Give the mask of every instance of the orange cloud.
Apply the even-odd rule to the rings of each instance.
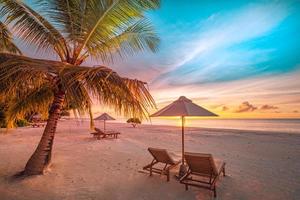
[[[222,109],[222,111],[228,111],[230,109],[226,106],[223,106]]]
[[[266,104],[262,106],[261,105],[260,110],[271,110],[278,109],[278,107],[276,106]]]
[[[257,109],[257,107],[251,104],[247,101],[244,102],[240,105],[239,106],[237,110],[234,112],[238,113],[247,112],[251,112]]]

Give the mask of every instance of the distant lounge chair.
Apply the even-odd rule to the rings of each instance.
[[[92,136],[98,139],[98,140],[106,138],[110,138],[117,139],[119,134],[121,133],[114,131],[110,131],[104,132],[101,130],[97,128],[95,128],[95,131],[97,132],[93,132],[90,134],[94,135]]]
[[[186,174],[180,179],[180,183],[185,184],[185,187],[187,191],[189,185],[193,186],[206,188],[213,191],[214,193],[214,197],[216,197],[216,183],[222,172],[223,172],[223,176],[225,176],[225,162],[215,162],[211,154],[195,153],[191,153],[187,152],[184,154],[186,162],[188,166],[188,170]],[[194,175],[193,177],[190,175]],[[198,177],[197,179],[194,177]]]
[[[34,128],[44,127],[46,124],[47,123],[37,122],[33,122],[35,123],[30,123],[31,127]]]
[[[182,160],[176,161],[169,155],[169,154],[166,149],[150,148],[148,148],[148,150],[153,157],[153,159],[151,163],[143,167],[143,170],[146,170],[150,172],[150,176],[152,176],[152,173],[156,173],[166,175],[167,177],[167,181],[171,180],[170,179],[170,170],[180,163],[181,161]],[[165,165],[162,169],[152,167],[157,164],[160,163],[165,164]]]

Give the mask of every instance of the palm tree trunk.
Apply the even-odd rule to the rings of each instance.
[[[52,148],[55,134],[58,120],[61,112],[65,96],[65,94],[63,91],[59,91],[55,93],[53,102],[49,111],[49,117],[41,139],[35,151],[30,158],[27,163],[25,167],[25,169],[23,173],[26,175],[34,175],[43,174],[45,169],[48,167],[51,161]]]
[[[94,131],[95,127],[93,116],[92,110],[90,105],[88,108],[90,120],[90,130]]]

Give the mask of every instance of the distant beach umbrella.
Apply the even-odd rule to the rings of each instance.
[[[184,165],[184,132],[185,118],[189,116],[206,117],[214,117],[219,116],[194,103],[189,99],[183,96],[180,97],[180,98],[157,112],[151,115],[150,117],[168,117],[177,116],[181,117],[182,125],[182,164],[180,168],[180,171],[179,176],[182,176],[186,169]]]
[[[95,120],[104,121],[104,131],[106,127],[106,120],[115,120],[115,119],[106,113],[104,113],[94,119]]]
[[[37,113],[39,114],[34,114],[31,118],[31,120],[36,121],[40,121],[42,118],[41,114]]]
[[[34,114],[32,117],[32,118],[39,119],[41,118],[41,114]]]

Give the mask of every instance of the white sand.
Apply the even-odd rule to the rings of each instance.
[[[11,130],[9,134],[0,134],[0,200],[39,199],[49,200],[56,199],[99,199],[104,200],[135,199],[214,199],[211,191],[191,187],[190,191],[185,191],[184,187],[173,178],[170,182],[166,182],[166,177],[157,175],[150,177],[146,174],[138,172],[142,167],[150,162],[151,158],[147,151],[147,147],[163,147],[180,155],[181,136],[179,127],[157,126],[144,125],[135,129],[126,124],[110,124],[106,127],[123,132],[118,140],[94,140],[88,132],[88,121],[80,126],[73,121],[60,121],[54,145],[53,164],[52,169],[45,176],[37,176],[21,180],[15,180],[10,177],[16,173],[21,171],[39,141],[43,128],[22,128]],[[300,199],[300,135],[269,133],[260,133],[224,130],[213,130],[194,128],[189,128],[186,135],[186,151],[203,152],[210,152],[216,157],[227,161],[227,177],[222,178],[217,186],[218,199],[232,200],[262,199],[283,200]],[[172,172],[175,174],[177,169]]]

